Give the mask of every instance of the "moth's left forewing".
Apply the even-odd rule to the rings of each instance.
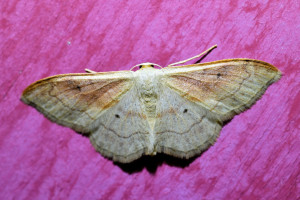
[[[262,95],[269,85],[280,79],[281,73],[277,68],[268,63],[262,61],[247,59],[229,59],[206,63],[198,64],[174,67],[167,67],[163,69],[164,74],[162,82],[183,97],[215,114],[223,121],[230,119],[235,115],[245,110],[255,103]]]
[[[93,124],[96,120],[103,112],[117,103],[123,95],[125,93],[133,86],[132,73],[124,71],[122,72],[108,72],[84,74],[66,74],[58,75],[39,80],[26,88],[23,93],[21,98],[23,102],[34,107],[51,120],[61,125],[70,127],[71,128],[78,132],[87,133],[91,132],[97,124]]]

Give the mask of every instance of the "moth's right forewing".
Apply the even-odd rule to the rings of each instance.
[[[164,83],[183,97],[206,109],[217,116],[223,121],[230,119],[235,115],[238,114],[251,106],[258,100],[270,84],[278,80],[281,76],[281,72],[276,68],[270,64],[262,61],[247,59],[229,59],[206,63],[177,67],[169,67],[164,69]]]

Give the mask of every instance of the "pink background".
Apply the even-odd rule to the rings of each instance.
[[[300,2],[295,0],[245,1],[127,1],[68,0],[60,1],[11,0],[1,1],[0,38],[0,110],[0,199],[175,199],[300,199],[300,136],[300,114]],[[143,62],[153,62],[163,66],[195,55],[215,44],[220,45],[204,61],[244,57],[267,61],[279,68],[283,73],[282,79],[270,87],[262,98],[249,110],[237,116],[224,127],[218,140],[212,147],[194,160],[184,162],[164,156],[145,158],[126,166],[118,165],[96,153],[89,140],[70,129],[52,123],[31,107],[25,105],[19,100],[22,92],[29,84],[39,79],[55,74],[84,72],[84,68],[101,71],[129,70],[133,65]]]

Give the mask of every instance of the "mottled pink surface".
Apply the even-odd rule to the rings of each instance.
[[[70,0],[58,1],[11,0],[1,1],[0,22],[0,86],[0,121],[0,199],[173,199],[300,199],[300,137],[300,89],[300,2],[295,0],[245,1],[141,1],[122,1]],[[220,45],[204,61],[244,57],[267,61],[278,67],[283,73],[282,79],[270,87],[262,98],[249,110],[237,116],[224,127],[218,140],[211,148],[194,160],[185,162],[162,156],[151,158],[144,158],[128,166],[117,165],[95,152],[88,139],[67,128],[52,123],[31,107],[24,105],[19,99],[24,88],[34,81],[51,75],[83,72],[85,67],[98,71],[107,71],[129,69],[136,64],[148,61],[163,65],[191,57],[215,44]]]

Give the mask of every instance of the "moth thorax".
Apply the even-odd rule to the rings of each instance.
[[[141,95],[141,99],[144,105],[144,106],[149,123],[151,127],[154,127],[154,124],[156,116],[156,107],[158,95],[156,92],[155,88],[149,85],[145,87],[143,87]]]
[[[142,103],[146,113],[147,119],[151,128],[155,127],[154,126],[155,121],[156,117],[156,107],[158,96],[158,89],[157,80],[155,75],[151,73],[141,73],[141,76],[139,76],[139,82],[138,86],[140,91],[140,99]]]

